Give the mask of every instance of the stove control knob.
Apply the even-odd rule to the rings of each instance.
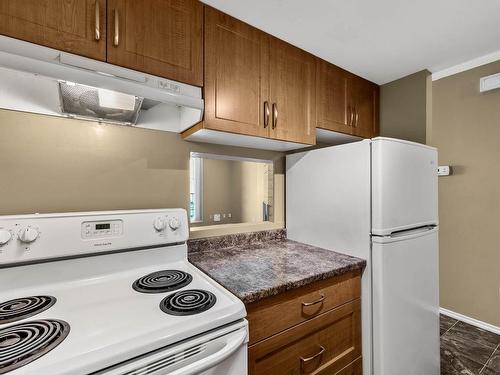
[[[169,226],[173,231],[177,230],[180,226],[180,223],[178,219],[179,218],[173,217],[169,219]]]
[[[24,228],[23,228],[19,231],[18,236],[19,240],[24,243],[29,243],[33,242],[38,238],[39,234],[38,230],[34,228],[30,227],[26,227]]]
[[[0,246],[3,245],[7,244],[11,239],[12,236],[10,231],[2,229],[1,231],[0,229]]]
[[[156,231],[160,232],[164,230],[166,227],[166,219],[163,217],[160,217],[156,218],[153,224],[154,227]]]

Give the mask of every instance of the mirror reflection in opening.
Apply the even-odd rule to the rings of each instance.
[[[200,226],[241,223],[255,223],[273,221],[273,203],[274,181],[273,162],[269,160],[252,159],[192,152],[190,158],[190,174],[189,215],[191,226]]]

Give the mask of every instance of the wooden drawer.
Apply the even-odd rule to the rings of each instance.
[[[248,318],[250,331],[249,346],[266,338],[310,319],[350,301],[360,298],[361,291],[360,286],[360,271],[355,271],[331,279],[325,280],[294,290],[247,305]]]
[[[322,368],[319,372],[315,373],[315,375],[362,375],[362,357],[360,357],[339,371],[336,363],[327,366]]]
[[[316,375],[323,374],[333,374],[342,369],[361,355],[361,341],[360,300],[357,299],[292,328],[249,347],[249,375],[285,375],[312,374]]]
[[[341,370],[335,373],[334,375],[362,375],[362,358],[360,357],[352,363],[347,366]],[[329,372],[324,372],[324,375],[330,375],[333,373]]]

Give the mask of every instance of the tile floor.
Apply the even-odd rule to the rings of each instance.
[[[500,335],[495,334],[443,315],[441,315],[440,320],[441,348],[441,375],[500,375]]]

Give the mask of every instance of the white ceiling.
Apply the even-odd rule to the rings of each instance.
[[[500,0],[294,0],[202,0],[210,5],[337,65],[379,84],[385,83],[424,69],[436,72],[478,57],[500,50]]]

